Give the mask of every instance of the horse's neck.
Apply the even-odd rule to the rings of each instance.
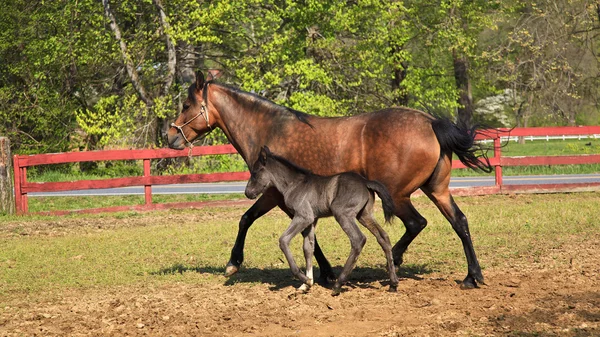
[[[217,124],[223,131],[228,139],[249,166],[252,165],[257,158],[261,146],[265,144],[265,136],[271,133],[271,124],[264,122],[268,120],[260,117],[259,112],[250,110],[250,103],[245,101],[246,97],[242,94],[232,94],[229,88],[223,87],[219,87],[219,93],[212,102],[218,110],[220,117],[220,123]]]
[[[285,195],[294,187],[306,179],[306,174],[302,172],[295,170],[281,162],[273,160],[272,158],[273,162],[268,169],[271,171],[273,179],[273,183],[276,189],[281,193]]]

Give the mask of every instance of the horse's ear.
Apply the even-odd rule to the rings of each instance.
[[[270,151],[268,147],[267,146],[263,146],[260,151],[258,161],[263,165],[265,165],[267,160],[267,158],[270,153]]]
[[[207,72],[207,81],[212,81],[217,79],[221,77],[223,73],[222,70],[216,69],[209,69]]]
[[[203,89],[205,81],[204,74],[199,69],[196,74],[196,82],[195,86],[197,91],[199,91]]]

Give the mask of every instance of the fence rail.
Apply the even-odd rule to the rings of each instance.
[[[109,188],[135,186],[144,186],[145,204],[143,205],[82,210],[88,212],[112,211],[130,209],[146,210],[170,207],[181,207],[200,206],[204,204],[200,202],[169,204],[157,204],[152,202],[152,185],[166,185],[170,184],[241,181],[249,179],[249,172],[235,172],[162,176],[151,175],[151,160],[192,156],[200,156],[238,153],[232,145],[218,145],[216,146],[201,146],[185,151],[168,149],[116,150],[61,153],[30,155],[17,155],[13,156],[15,199],[17,214],[28,214],[28,193]],[[494,145],[494,155],[488,159],[495,170],[495,186],[452,189],[454,195],[496,194],[496,193],[582,190],[599,187],[600,183],[550,184],[522,185],[504,185],[502,181],[502,167],[511,166],[582,164],[600,163],[600,155],[503,157],[501,143],[507,137],[522,137],[531,136],[538,137],[579,136],[600,135],[600,126],[580,127],[524,128],[486,130],[476,137],[477,141],[492,140]],[[27,168],[31,166],[92,161],[112,161],[115,160],[143,160],[143,176],[106,179],[57,182],[27,182]],[[466,167],[459,161],[453,160],[453,168],[461,169]]]

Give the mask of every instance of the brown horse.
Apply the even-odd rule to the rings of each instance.
[[[450,223],[462,242],[468,265],[468,273],[462,284],[463,288],[473,288],[485,281],[471,241],[467,219],[454,201],[449,190],[452,153],[456,154],[463,163],[471,168],[492,171],[488,163],[482,163],[475,154],[479,148],[474,144],[475,130],[463,128],[444,118],[437,118],[417,110],[395,107],[349,117],[320,118],[280,106],[256,95],[206,80],[199,71],[195,83],[191,85],[181,113],[167,134],[169,147],[183,150],[191,141],[215,128],[220,128],[250,168],[257,159],[262,146],[266,145],[275,153],[319,175],[332,175],[349,171],[384,184],[394,199],[394,214],[403,221],[407,231],[393,247],[394,264],[399,265],[403,262],[403,255],[409,245],[428,223],[417,211],[409,198],[419,188],[431,199]],[[277,206],[290,215],[280,194],[273,188],[262,195],[240,220],[238,233],[226,271],[227,276],[236,273],[243,262],[243,251],[247,231],[255,220]],[[336,279],[332,269],[315,239],[315,257],[320,267],[322,280]]]

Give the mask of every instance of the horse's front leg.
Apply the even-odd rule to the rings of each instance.
[[[308,219],[303,216],[295,216],[289,226],[279,239],[279,245],[287,260],[291,270],[292,274],[302,281],[304,284],[308,284],[313,281],[307,277],[307,275],[303,274],[296,263],[289,245],[291,241],[297,234],[301,232],[308,227],[311,226],[315,219]]]
[[[304,236],[303,248],[306,264],[306,275],[309,281],[303,284],[299,289],[304,292],[308,292],[314,283],[313,270],[313,266],[312,261],[314,253],[315,227],[314,223],[308,227],[302,232],[303,238]]]
[[[320,273],[319,280],[321,284],[327,284],[332,283],[336,281],[336,276],[330,264],[319,246],[318,241],[315,234],[314,239],[314,256],[320,269]],[[285,205],[283,201],[278,205],[290,218],[293,218],[293,214]],[[316,219],[312,226],[316,227],[317,221]]]
[[[240,219],[238,231],[235,243],[232,249],[230,259],[226,266],[225,276],[230,276],[238,272],[244,259],[244,253],[243,253],[246,237],[248,230],[254,221],[278,205],[279,201],[278,198],[282,197],[277,193],[271,190],[268,190],[251,206]]]

